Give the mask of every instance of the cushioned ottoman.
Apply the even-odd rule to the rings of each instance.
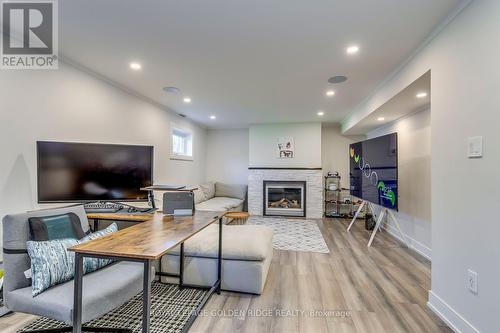
[[[267,276],[273,253],[272,242],[273,230],[267,226],[245,225],[230,226],[224,225],[223,229],[222,250],[223,255],[222,270],[222,289],[226,290],[256,294],[262,293]],[[184,283],[199,285],[212,285],[217,280],[218,229],[218,225],[214,224],[185,242]],[[162,258],[162,271],[177,275],[179,271],[179,246]],[[167,278],[168,282],[174,282],[172,278]]]

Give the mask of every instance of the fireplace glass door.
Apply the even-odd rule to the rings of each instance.
[[[264,215],[291,216],[297,216],[301,217],[305,216],[305,182],[297,181],[284,182],[280,181],[264,181]]]

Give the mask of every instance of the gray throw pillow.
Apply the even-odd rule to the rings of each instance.
[[[245,200],[246,196],[246,192],[247,190],[246,185],[236,184],[228,184],[217,182],[215,185],[215,196],[218,197],[227,197],[241,199],[241,200]]]
[[[117,231],[117,225],[114,223],[105,229],[88,235],[81,240],[73,239],[61,239],[46,241],[28,241],[26,244],[31,261],[32,294],[33,298],[47,289],[58,284],[71,280],[74,276],[75,256],[73,252],[68,251],[68,248],[109,234]],[[84,274],[94,271],[110,264],[112,260],[92,258],[84,258],[83,264]]]
[[[209,183],[201,184],[200,183],[199,187],[203,192],[205,195],[205,200],[208,200],[214,197],[215,195],[215,183],[211,182],[207,182]]]
[[[204,193],[199,187],[198,189],[193,191],[194,197],[194,203],[197,204],[206,200],[206,198]]]

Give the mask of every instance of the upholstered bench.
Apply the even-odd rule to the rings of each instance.
[[[256,294],[262,294],[272,258],[273,252],[272,244],[273,230],[267,226],[247,225],[237,225],[233,226],[223,225],[222,252],[222,289],[232,291]],[[218,225],[212,225],[185,242],[184,252],[185,256],[184,265],[184,284],[211,285],[216,281],[217,276],[216,261],[218,250]],[[179,255],[180,249],[178,246],[162,258],[162,270],[167,273],[174,274],[179,274]],[[170,282],[175,281],[170,278],[165,279]]]

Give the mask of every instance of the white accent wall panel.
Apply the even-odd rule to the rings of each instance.
[[[249,130],[249,167],[294,167],[317,168],[321,167],[321,123],[268,124],[251,126]],[[290,159],[282,159],[277,157],[277,139],[280,137],[291,137],[294,139],[295,149],[294,158]]]

